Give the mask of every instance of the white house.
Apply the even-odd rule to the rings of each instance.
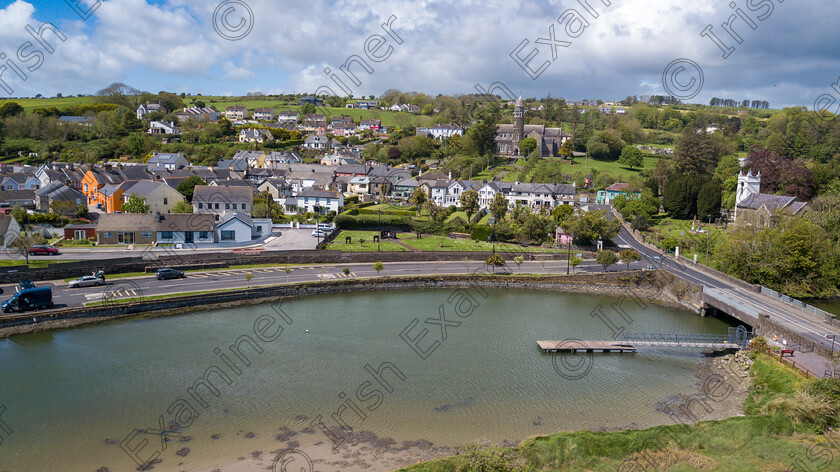
[[[166,114],[167,112],[166,108],[159,104],[151,104],[147,102],[147,103],[140,105],[137,110],[137,119],[142,120],[144,116],[150,113],[155,112],[160,112]]]
[[[265,129],[260,129],[250,128],[248,129],[243,129],[239,134],[239,141],[244,142],[255,143],[253,142],[261,143],[273,140],[273,135],[269,131]]]
[[[460,126],[453,124],[438,124],[428,128],[417,128],[416,133],[418,135],[427,135],[435,139],[443,140],[457,134],[463,137],[464,131]]]
[[[307,137],[303,146],[303,148],[324,150],[329,149],[329,138],[325,135],[318,134],[314,134]]]
[[[149,124],[150,126],[147,134],[181,134],[181,129],[171,122],[154,121]]]
[[[293,212],[307,212],[321,214],[325,214],[331,211],[340,212],[343,207],[344,196],[338,192],[326,191],[309,187],[299,191],[295,197],[287,198],[284,203],[288,211]]]
[[[254,119],[258,120],[271,121],[275,120],[276,113],[274,108],[258,108],[254,110]]]
[[[296,111],[284,110],[286,111],[280,111],[277,115],[277,121],[281,123],[288,122],[298,122],[300,114]]]
[[[252,218],[244,213],[234,212],[223,215],[216,226],[216,235],[219,242],[249,242],[255,240],[261,239],[271,234],[272,222],[270,219],[260,219]]]
[[[248,113],[248,109],[244,106],[231,106],[226,109],[225,114],[226,118],[230,120],[243,120],[247,117]]]
[[[162,153],[154,152],[147,162],[147,167],[149,171],[170,170],[177,170],[189,166],[190,164],[185,157],[183,152],[173,153]]]

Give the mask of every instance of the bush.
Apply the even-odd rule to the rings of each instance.
[[[380,215],[363,215],[353,216],[346,214],[342,214],[335,217],[334,222],[339,229],[350,229],[363,228],[378,227],[380,223]],[[382,226],[399,226],[405,229],[413,229],[414,223],[411,218],[403,216],[398,216],[382,215],[381,222]]]
[[[471,234],[471,239],[479,241],[487,241],[489,237],[491,237],[493,231],[490,226],[481,225],[477,225],[472,229]]]
[[[646,215],[639,215],[633,220],[632,225],[632,229],[639,231],[646,231],[649,227],[649,223],[648,219]]]

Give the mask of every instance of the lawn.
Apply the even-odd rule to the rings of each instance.
[[[469,239],[455,239],[442,236],[428,235],[424,235],[422,239],[418,239],[411,233],[403,233],[399,235],[402,242],[414,248],[424,251],[434,252],[435,251],[461,251],[465,252],[474,251],[493,251],[494,244],[483,241],[477,241]],[[503,243],[495,243],[495,248],[498,252],[519,252],[523,253],[532,252],[555,252],[555,249],[536,247],[523,247],[515,244]]]
[[[710,250],[713,250],[716,244],[726,233],[723,229],[717,226],[713,225],[711,234],[695,232],[692,232],[692,222],[688,220],[680,220],[667,218],[665,214],[660,214],[652,219],[650,232],[658,234],[665,238],[671,237],[678,240],[683,239],[690,239],[693,246],[694,250],[684,247],[680,248],[680,254],[688,259],[692,259],[696,253],[698,263],[705,263],[706,249],[706,243],[708,238]],[[707,230],[708,222],[694,228]],[[662,244],[651,240],[652,243],[665,249]]]
[[[376,231],[352,231],[342,230],[333,241],[327,247],[328,250],[338,250],[344,252],[375,252],[379,249],[384,252],[407,252],[409,250],[389,240],[384,240],[379,244],[374,242],[373,237],[380,234]],[[345,244],[345,237],[352,237],[352,244]],[[364,244],[360,243],[361,238],[365,240]]]
[[[640,174],[642,168],[631,169],[622,164],[617,161],[608,161],[598,160],[591,158],[584,158],[578,157],[571,160],[571,163],[567,161],[563,161],[561,167],[563,172],[571,174],[580,171],[588,173],[595,169],[620,177],[626,178]],[[643,169],[650,169],[654,168],[660,157],[653,157],[646,155],[644,158]]]

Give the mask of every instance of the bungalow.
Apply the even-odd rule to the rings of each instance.
[[[287,110],[277,113],[277,118],[278,122],[282,123],[287,122],[293,122],[295,123],[299,121],[301,115],[296,111]]]
[[[634,196],[637,197],[641,197],[641,192],[635,189],[630,188],[630,183],[616,183],[599,192],[598,190],[595,202],[600,205],[610,205],[617,196],[622,195],[628,197]]]
[[[127,202],[130,195],[136,195],[145,199],[146,204],[150,207],[150,212],[169,213],[177,202],[184,200],[184,197],[176,190],[162,181],[152,180],[142,180],[135,183],[123,192],[123,203]]]
[[[226,108],[225,116],[230,120],[244,120],[248,115],[248,111],[247,107],[243,106],[231,106]]]
[[[0,191],[0,207],[5,212],[16,206],[20,206],[26,209],[35,209],[35,190],[6,190],[4,191]]]
[[[207,244],[215,242],[214,232],[215,216],[211,215],[177,214],[162,215],[158,214],[108,214],[100,216],[96,230],[98,244],[146,244],[151,245],[156,243],[173,244]]]
[[[232,212],[222,216],[216,226],[216,237],[219,242],[249,242],[254,240],[261,239],[271,234],[272,230],[272,223],[271,219],[253,219],[248,215],[238,212]]]
[[[304,97],[299,101],[298,106],[302,106],[308,103],[310,103],[318,107],[323,106],[324,104],[323,98],[311,95]]]
[[[147,169],[151,172],[163,170],[178,170],[191,165],[186,159],[183,152],[173,153],[162,153],[154,152],[147,162]]]
[[[310,149],[325,150],[329,149],[329,139],[327,136],[320,134],[314,134],[307,137],[303,146],[305,148]]]
[[[463,128],[454,124],[437,124],[429,128],[417,128],[416,135],[425,135],[442,141],[446,138],[449,138],[455,135],[463,136],[464,132]]]
[[[150,126],[147,132],[149,134],[160,134],[177,135],[181,134],[181,129],[172,122],[156,121],[150,122]]]
[[[62,116],[57,119],[59,124],[73,123],[88,127],[92,126],[96,118],[92,116]]]
[[[343,207],[344,196],[337,192],[321,190],[309,187],[299,191],[296,197],[286,198],[285,205],[288,211],[301,213],[306,212],[320,214],[322,215],[331,212],[340,212]]]
[[[236,211],[248,214],[252,212],[253,196],[253,187],[249,186],[239,186],[229,187],[200,185],[195,187],[192,203],[194,213],[223,215],[223,214]]]
[[[265,129],[260,129],[251,128],[247,129],[243,129],[239,134],[239,142],[262,143],[273,140],[273,136],[269,131]]]
[[[168,110],[159,104],[150,104],[148,101],[146,104],[142,104],[138,107],[137,112],[137,119],[142,120],[148,114],[154,112],[158,112],[166,114]]]
[[[259,120],[269,121],[273,121],[276,116],[276,112],[274,108],[258,108],[254,110],[254,119]]]

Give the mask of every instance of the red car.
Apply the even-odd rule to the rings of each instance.
[[[31,255],[59,255],[60,253],[58,249],[54,247],[50,246],[42,245],[37,245],[30,248],[29,253]]]

